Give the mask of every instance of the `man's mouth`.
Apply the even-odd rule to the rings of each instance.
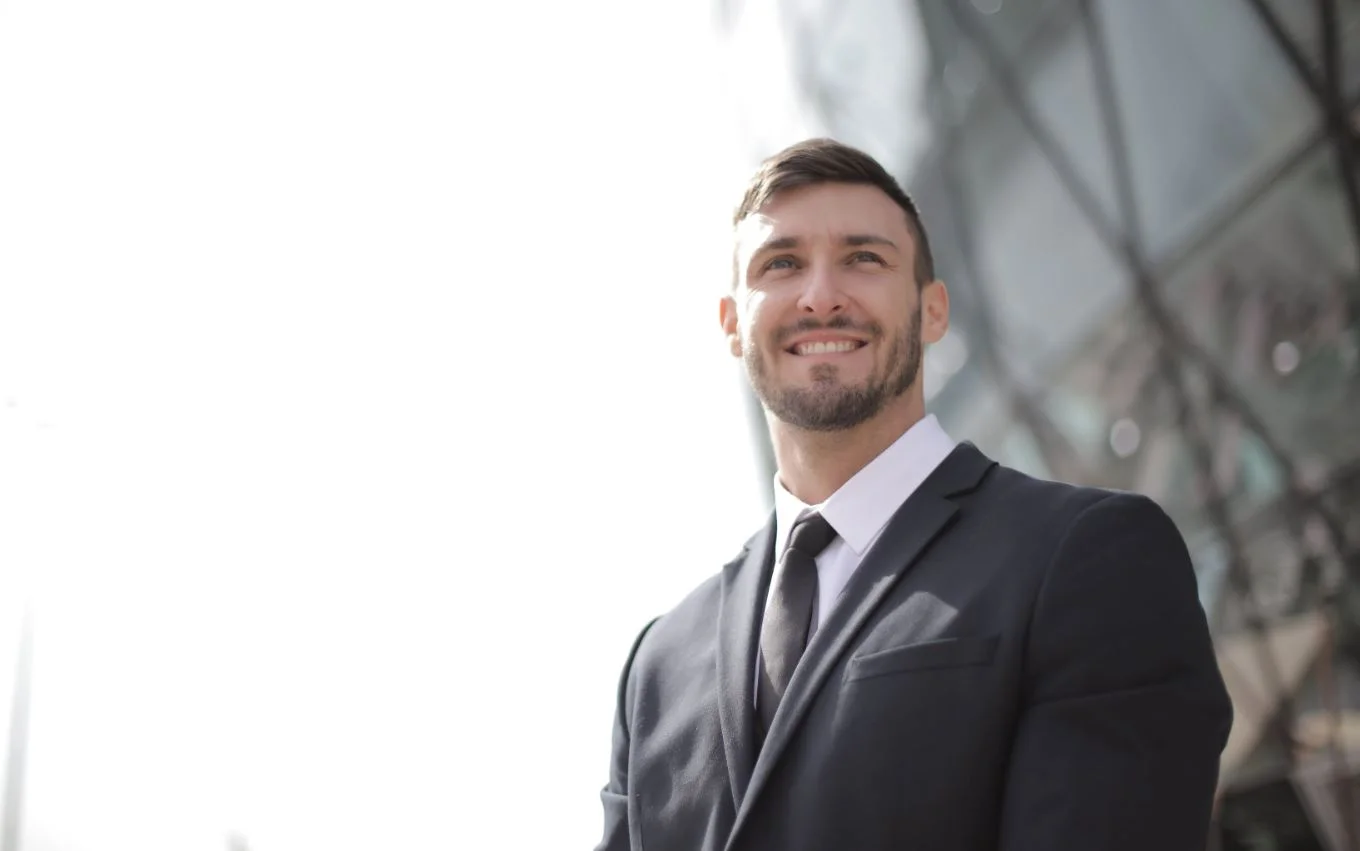
[[[833,341],[806,341],[797,343],[785,349],[788,353],[802,356],[847,353],[863,347],[867,343],[855,340],[837,340]]]

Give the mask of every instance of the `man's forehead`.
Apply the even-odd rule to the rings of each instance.
[[[901,234],[911,234],[905,212],[882,191],[870,186],[828,184],[795,189],[780,193],[740,222],[735,233],[737,244],[750,252],[771,241],[792,239],[807,240],[843,237],[850,234],[877,233],[895,240]]]
[[[862,244],[870,242],[886,242],[901,249],[911,243],[911,236],[905,220],[897,221],[858,217],[848,221],[827,220],[814,222],[788,219],[756,213],[743,220],[736,229],[736,244],[742,252],[753,253],[763,248],[788,248],[797,245],[820,243],[841,244],[845,243]]]

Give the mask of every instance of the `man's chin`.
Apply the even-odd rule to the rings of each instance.
[[[759,394],[764,407],[778,420],[789,425],[809,431],[828,432],[849,430],[872,418],[882,407],[881,400],[870,398],[867,394],[843,387],[818,389],[805,387],[786,388],[776,395]]]
[[[786,425],[807,432],[826,434],[849,431],[861,425],[873,417],[861,415],[847,417],[844,412],[797,410],[773,411],[774,417]]]
[[[854,384],[847,384],[840,375],[832,373],[824,375],[816,375],[785,383],[778,388],[778,392],[784,396],[799,395],[811,401],[823,402],[832,407],[844,398],[864,394],[867,388],[864,383]]]

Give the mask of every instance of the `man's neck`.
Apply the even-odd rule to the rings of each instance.
[[[772,443],[781,483],[793,495],[807,505],[819,505],[891,445],[924,416],[923,404],[884,410],[880,415],[852,429],[830,432],[816,432],[799,429],[767,416]]]

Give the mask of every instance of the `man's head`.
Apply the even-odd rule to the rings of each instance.
[[[923,344],[938,341],[948,328],[948,298],[942,283],[936,282],[927,237],[914,203],[882,166],[866,154],[831,140],[821,139],[802,142],[769,157],[753,177],[733,219],[736,241],[732,294],[723,299],[720,317],[734,355],[744,359],[754,388],[770,415],[789,425],[809,431],[836,431],[856,427],[891,407],[923,407],[920,371]]]

